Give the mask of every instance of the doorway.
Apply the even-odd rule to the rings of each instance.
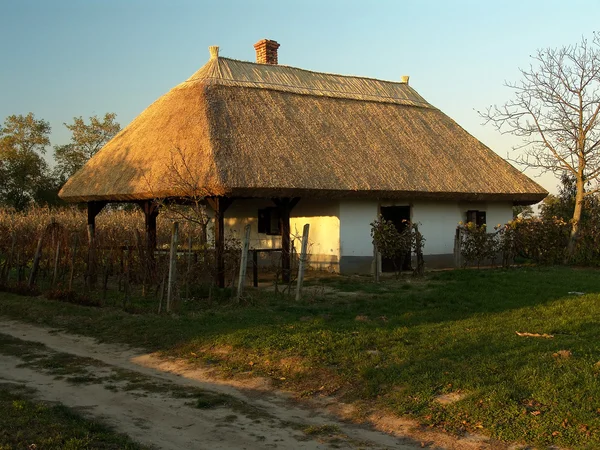
[[[384,219],[393,223],[396,229],[400,232],[404,231],[410,224],[411,218],[411,206],[390,206],[388,207],[381,207],[380,210],[381,215]],[[403,271],[406,270],[411,270],[411,253],[410,249],[406,255],[397,257],[395,260],[391,258],[382,258],[382,272],[394,272],[396,267],[401,267]]]

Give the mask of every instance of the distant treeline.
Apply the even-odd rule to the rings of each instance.
[[[42,119],[37,119],[32,112],[26,115],[9,115],[0,127],[0,206],[13,208],[20,211],[34,205],[43,206],[52,206],[61,204],[57,194],[64,182],[79,169],[103,146],[116,134],[120,131],[120,124],[115,121],[116,113],[106,113],[101,119],[96,116],[90,117],[88,123],[81,117],[75,117],[72,124],[64,124],[71,133],[71,141],[65,145],[52,146],[54,163],[52,168],[44,157],[51,144],[50,139],[51,128],[48,122]]]

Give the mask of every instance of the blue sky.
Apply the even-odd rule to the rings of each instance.
[[[253,43],[265,37],[280,42],[279,63],[313,70],[394,80],[410,74],[410,84],[425,98],[454,119],[464,128],[504,157],[517,141],[482,125],[477,110],[509,99],[510,92],[502,82],[519,79],[518,67],[528,67],[529,57],[536,49],[572,44],[600,29],[600,4],[599,0],[443,1],[356,1],[350,0],[254,1],[53,0],[0,0],[0,62],[0,120],[11,114],[33,113],[52,124],[52,145],[65,144],[70,136],[63,124],[75,117],[116,112],[118,121],[124,126],[157,98],[191,75],[208,60],[208,45],[220,45],[222,56],[254,61]],[[551,175],[535,179],[548,189],[555,191],[556,181]]]

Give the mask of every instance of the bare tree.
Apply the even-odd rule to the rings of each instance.
[[[598,191],[598,183],[600,172],[600,127],[598,121],[600,110],[600,37],[596,33],[591,44],[584,38],[577,44],[554,49],[539,50],[531,57],[533,61],[528,69],[521,69],[522,80],[514,83],[505,83],[514,93],[513,99],[500,106],[494,106],[479,114],[503,134],[512,134],[523,139],[522,144],[513,148],[520,153],[511,160],[526,167],[550,171],[561,177],[565,173],[574,178],[576,183],[576,200],[572,218],[571,236],[568,248],[568,257],[572,256],[578,235],[585,197]]]
[[[210,222],[205,199],[206,191],[204,187],[200,185],[197,177],[189,164],[189,159],[185,152],[180,147],[175,147],[170,153],[170,158],[167,166],[168,170],[169,183],[173,189],[181,193],[185,201],[185,205],[179,205],[166,203],[166,209],[174,215],[200,226],[201,230],[200,243],[203,245],[207,243],[207,229]]]
[[[206,196],[206,189],[201,185],[194,171],[190,166],[189,157],[182,148],[176,146],[171,149],[169,155],[169,159],[166,163],[167,174],[166,175],[169,189],[178,193],[176,199],[172,198],[165,198],[155,195],[155,200],[161,207],[165,211],[176,219],[181,219],[199,225],[201,230],[200,244],[204,246],[207,242],[208,226],[210,222],[210,218],[207,213]],[[144,175],[143,175],[150,191],[154,194],[154,188],[150,180]]]

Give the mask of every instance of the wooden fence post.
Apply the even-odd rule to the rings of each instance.
[[[379,252],[377,251],[377,247],[374,242],[373,247],[373,258],[374,278],[374,279],[377,284],[380,280],[380,276],[379,257]]]
[[[299,301],[301,298],[302,289],[307,257],[307,249],[310,224],[305,224],[303,228],[303,232],[301,244],[301,250],[299,262],[297,284],[295,301]]]
[[[136,227],[134,230],[134,236],[136,244],[138,255],[139,264],[138,265],[142,271],[142,296],[145,297],[148,280],[150,278],[148,273],[150,264],[146,256],[144,247],[141,235],[138,229]]]
[[[4,275],[4,281],[7,285],[8,284],[12,267],[14,256],[14,251],[16,243],[16,233],[13,231],[11,234],[11,247],[10,251],[5,268],[6,271]]]
[[[246,225],[245,230],[244,239],[242,245],[241,252],[240,267],[238,281],[237,301],[240,302],[243,292],[246,275],[248,256],[249,245],[250,237],[250,225]]]
[[[420,276],[424,275],[425,267],[425,263],[423,253],[423,236],[420,232],[417,224],[414,224],[414,231],[416,236],[415,239],[415,251],[417,263],[416,274]]]
[[[456,229],[454,241],[454,262],[455,268],[462,268],[462,252],[461,254],[463,237],[462,234],[462,230],[459,225]]]
[[[162,311],[162,306],[164,298],[165,285],[166,277],[166,271],[163,275],[162,279],[159,284],[159,297],[158,313],[159,315]]]
[[[60,256],[60,237],[58,237],[56,246],[56,250],[55,257],[53,274],[52,285],[53,289],[55,287],[58,273],[59,260]]]
[[[129,246],[129,241],[124,239],[124,246],[127,252],[127,256],[124,260],[123,273],[123,281],[124,279],[123,288],[124,293],[123,302],[123,309],[126,310],[128,303],[130,299],[130,269]]]
[[[72,287],[74,275],[74,269],[76,260],[76,256],[78,247],[78,235],[77,233],[73,233],[73,250],[71,259],[71,263],[69,279],[69,291],[72,291]]]
[[[193,240],[191,234],[188,238],[188,256],[186,278],[186,298],[189,298],[189,289],[191,274],[192,261],[193,251]]]
[[[35,283],[36,278],[42,251],[43,242],[45,231],[43,231],[42,234],[38,240],[38,242],[33,264],[30,275],[28,285],[29,288],[32,288]]]
[[[171,306],[175,299],[175,293],[176,273],[177,251],[178,239],[179,225],[178,221],[173,223],[172,231],[171,244],[169,262],[169,274],[167,294],[166,311],[169,312],[171,311]]]
[[[21,250],[19,247],[17,250],[16,260],[17,270],[17,282],[19,282],[23,281],[24,275],[24,269],[22,266]]]

